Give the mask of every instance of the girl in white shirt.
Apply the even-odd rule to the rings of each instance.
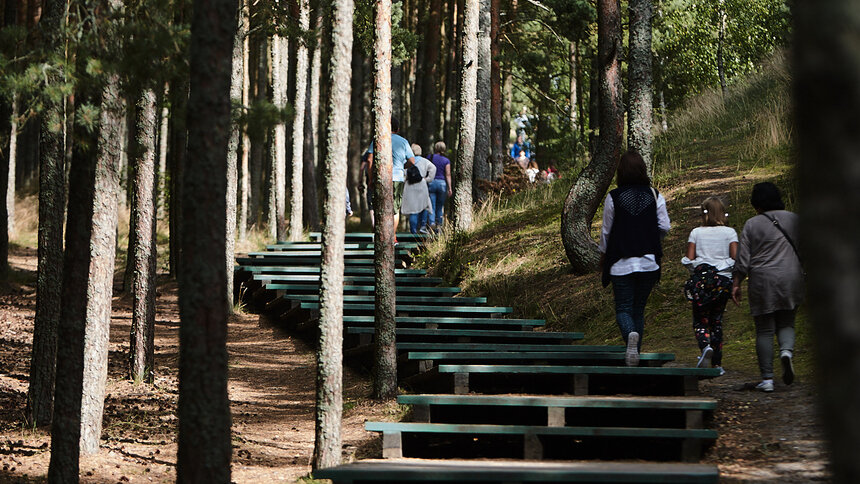
[[[693,326],[701,353],[697,367],[721,367],[723,339],[722,322],[724,310],[730,294],[731,282],[731,273],[734,265],[738,247],[738,237],[736,231],[726,225],[727,217],[725,206],[719,198],[709,197],[701,205],[703,225],[692,230],[688,240],[686,255],[681,261],[691,272],[703,264],[713,266],[719,272],[717,285],[721,295],[707,304],[701,305],[694,300],[692,304]]]

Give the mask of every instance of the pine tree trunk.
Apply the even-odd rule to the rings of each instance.
[[[490,159],[491,111],[491,83],[490,79],[491,69],[491,0],[479,0],[479,26],[477,36],[477,73],[476,92],[477,96],[476,109],[475,149],[474,158],[474,180],[488,180],[492,179]],[[484,195],[476,183],[473,187],[474,193],[481,199]]]
[[[341,425],[343,404],[342,387],[342,347],[343,295],[345,207],[350,108],[353,0],[338,0],[333,3],[331,36],[332,46],[328,83],[330,87],[328,94],[327,152],[324,167],[325,190],[324,194],[320,284],[319,342],[317,348],[317,379],[315,441],[313,467],[317,469],[340,465],[342,450]]]
[[[157,193],[157,197],[158,209],[157,218],[163,221],[167,195],[167,163],[169,128],[169,116],[170,114],[167,101],[169,98],[169,84],[165,83],[163,94],[161,98],[161,103],[162,107],[160,116],[159,153],[158,159],[159,161],[159,185]]]
[[[391,70],[391,0],[375,0],[374,77],[373,103],[374,133],[373,169],[375,182],[374,209],[376,216],[374,247],[375,259],[375,326],[374,381],[373,396],[378,399],[387,399],[395,397],[397,388],[396,368],[395,323],[394,224],[392,172],[391,117],[391,83],[389,74]]]
[[[303,237],[303,188],[305,117],[308,86],[308,49],[305,41],[299,41],[297,50],[296,71],[295,115],[292,126],[291,201],[290,207],[289,240],[294,241],[300,241]],[[298,0],[299,6],[299,27],[304,31],[309,30],[309,19],[310,15],[309,0]]]
[[[66,203],[65,180],[65,148],[63,144],[63,112],[61,102],[46,103],[44,111],[39,117],[39,178],[38,249],[36,305],[27,412],[29,420],[35,426],[47,425],[52,421],[57,353],[58,329],[61,313],[61,291],[63,276],[63,222]],[[58,50],[60,37],[59,33],[65,12],[65,4],[59,0],[47,0],[42,19],[42,29],[51,41],[44,46],[47,51]],[[71,462],[63,462],[64,476],[72,472],[77,475],[77,462],[70,471]],[[48,79],[53,83],[60,81],[59,77]]]
[[[249,171],[251,175],[250,208],[251,225],[262,225],[263,216],[266,212],[267,206],[263,201],[266,178],[264,173],[271,163],[266,163],[267,152],[266,148],[267,144],[271,144],[272,140],[264,130],[249,132],[251,139],[250,166]],[[268,85],[268,61],[270,57],[267,53],[267,37],[263,36],[258,39],[255,72],[255,99],[259,101],[267,97]]]
[[[243,27],[244,23],[243,14],[245,0],[238,0],[237,21],[233,43],[231,63],[230,98],[231,102],[231,125],[226,156],[227,162],[227,182],[225,222],[226,220],[225,257],[225,267],[228,275],[226,293],[228,303],[227,308],[228,314],[233,312],[233,269],[235,265],[235,249],[237,218],[237,205],[239,172],[239,154],[241,135],[238,110],[233,110],[232,105],[240,105],[243,99],[244,73],[244,61],[243,50],[245,37]]]
[[[250,166],[250,138],[247,125],[243,123],[241,127],[241,151],[239,192],[238,237],[240,241],[247,241],[247,236],[251,185]],[[237,37],[241,36],[242,42],[242,83],[241,104],[243,110],[247,110],[250,102],[250,50],[249,36],[250,20],[250,4],[249,0],[242,0],[241,20]],[[228,277],[228,285],[232,285],[232,277]]]
[[[169,165],[170,173],[169,214],[170,250],[169,258],[170,264],[170,274],[175,277],[180,273],[182,240],[185,229],[181,224],[183,203],[182,191],[183,187],[183,177],[186,170],[187,148],[187,131],[186,127],[188,94],[188,80],[184,77],[178,77],[174,82],[171,91],[172,98],[171,103],[170,134],[170,161]]]
[[[569,114],[570,128],[572,133],[576,133],[579,129],[578,104],[578,79],[577,75],[579,71],[578,52],[578,46],[577,42],[570,42],[569,47],[570,76],[569,91],[569,97],[570,109]]]
[[[629,5],[629,15],[630,19],[629,32],[629,58],[628,69],[629,79],[628,84],[629,92],[628,123],[628,149],[638,152],[645,162],[649,175],[652,171],[652,123],[653,109],[652,56],[651,47],[652,41],[651,28],[653,11],[651,0],[630,0]]]
[[[459,141],[457,109],[458,98],[460,90],[461,74],[458,67],[462,58],[460,48],[462,33],[462,0],[451,0],[452,13],[450,17],[451,26],[447,61],[448,67],[447,71],[448,77],[446,84],[446,95],[444,112],[446,117],[445,121],[444,140],[455,140],[452,147],[448,145],[448,149],[457,150],[456,142]]]
[[[188,166],[184,180],[183,225],[194,237],[183,238],[183,269],[179,275],[180,331],[177,482],[230,483],[231,439],[231,421],[227,385],[227,274],[224,262],[226,239],[227,154],[231,120],[230,91],[231,59],[237,24],[237,2],[233,0],[195,0],[191,28]]]
[[[370,219],[366,193],[367,177],[361,170],[361,160],[365,147],[361,145],[369,138],[364,136],[367,126],[363,118],[364,110],[363,100],[365,92],[364,87],[364,61],[359,43],[353,42],[351,57],[351,91],[349,129],[352,134],[349,138],[349,172],[350,198],[353,210],[358,214],[361,219],[362,223],[370,223]]]
[[[860,200],[857,152],[860,129],[856,114],[860,106],[860,56],[857,49],[856,34],[860,29],[860,19],[856,14],[856,3],[846,0],[835,0],[824,2],[796,2],[794,10],[795,28],[793,72],[795,101],[794,119],[798,128],[801,235],[800,245],[808,274],[806,279],[809,302],[809,316],[815,333],[818,410],[828,439],[832,483],[860,483],[860,463],[856,451],[860,445],[860,420],[856,417],[860,404],[860,390],[856,384],[860,379],[860,318],[859,307],[860,239],[856,222],[860,213]],[[807,355],[794,353],[802,358]]]
[[[155,163],[156,159],[157,98],[153,89],[146,89],[142,94],[137,107],[136,148],[133,152],[134,180],[133,186],[134,192],[132,209],[135,213],[133,231],[139,234],[133,255],[129,253],[129,263],[134,269],[131,284],[133,317],[130,339],[130,377],[135,381],[154,382],[154,341],[156,286],[156,208],[158,177]]]
[[[727,88],[724,64],[724,49],[727,15],[725,9],[725,0],[719,0],[719,18],[718,37],[717,60],[718,73],[721,91],[724,98],[727,94]]]
[[[281,241],[286,239],[286,223],[285,219],[286,201],[286,134],[284,121],[279,121],[274,128],[274,134],[271,146],[271,166],[269,176],[269,201],[268,208],[270,237],[277,240]],[[271,46],[272,86],[273,104],[281,110],[286,106],[286,88],[287,78],[284,66],[284,58],[287,54],[286,42],[277,34],[272,37]]]
[[[455,231],[462,232],[468,231],[472,224],[472,187],[473,165],[475,158],[476,101],[477,97],[476,91],[478,64],[478,39],[479,7],[478,0],[465,0],[464,19],[462,41],[462,54],[459,125],[459,137],[455,183],[453,198],[454,226]]]
[[[593,218],[610,184],[619,159],[623,133],[623,91],[619,56],[622,51],[620,10],[616,0],[598,0],[598,51],[600,98],[600,133],[597,152],[591,161],[577,178],[564,203],[561,224],[561,235],[567,256],[575,273],[582,274],[596,270],[599,259],[597,247],[590,233]]]
[[[19,96],[16,92],[13,97],[11,105],[12,109],[8,154],[8,162],[6,192],[7,234],[12,237],[15,233],[15,196],[16,176],[15,178],[17,150],[19,105]]]
[[[490,75],[491,95],[491,102],[492,152],[494,161],[493,174],[493,179],[500,177],[502,173],[504,156],[506,152],[503,139],[503,124],[501,90],[501,78],[499,57],[501,53],[501,46],[499,41],[500,25],[500,0],[491,0],[491,71]]]
[[[598,58],[595,54],[591,61],[592,69],[589,78],[589,148],[590,159],[594,159],[597,155],[600,125],[601,93],[599,87],[600,70]]]
[[[432,146],[438,131],[437,120],[438,116],[439,84],[439,73],[441,38],[441,0],[430,0],[428,21],[426,25],[424,42],[425,48],[421,75],[423,79],[420,103],[421,117],[421,131],[418,138],[420,146],[429,148],[432,153]]]
[[[318,171],[321,154],[320,139],[320,133],[323,127],[319,125],[320,113],[322,70],[323,39],[326,34],[325,29],[325,22],[324,9],[323,5],[319,4],[315,7],[313,25],[317,35],[313,44],[313,50],[311,66],[309,94],[310,104],[310,128],[312,147],[312,157],[314,169]]]

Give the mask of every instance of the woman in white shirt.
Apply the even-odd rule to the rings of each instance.
[[[719,198],[709,197],[701,204],[702,220],[703,225],[692,230],[688,239],[686,255],[680,261],[691,271],[705,271],[704,264],[711,266],[717,270],[717,278],[707,285],[712,297],[703,304],[696,300],[692,300],[693,327],[699,348],[702,352],[697,367],[721,367],[723,339],[722,320],[725,307],[731,293],[732,282],[731,278],[738,247],[738,235],[733,228],[726,226],[727,216],[725,206]]]

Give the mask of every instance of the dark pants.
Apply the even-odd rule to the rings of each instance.
[[[636,272],[622,276],[611,276],[615,300],[616,320],[626,345],[629,333],[636,331],[639,335],[639,349],[641,350],[644,328],[644,312],[648,297],[659,278],[660,271],[651,272]]]
[[[711,360],[713,366],[721,366],[723,339],[722,320],[727,301],[718,301],[702,306],[693,305],[693,326],[700,351],[703,350],[706,346],[710,345],[713,350],[713,354]]]

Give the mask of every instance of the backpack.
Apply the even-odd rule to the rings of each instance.
[[[423,180],[420,170],[415,163],[408,168],[406,172],[406,179],[409,184],[415,184]]]
[[[731,292],[732,282],[729,278],[719,275],[717,268],[708,264],[699,264],[694,270],[690,278],[684,285],[684,293],[687,299],[697,306],[700,307],[715,303],[723,303],[727,301]]]

